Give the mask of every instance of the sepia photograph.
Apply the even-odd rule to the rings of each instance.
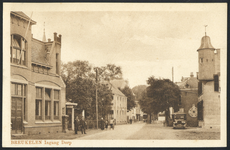
[[[225,147],[227,130],[226,98],[227,68],[227,3],[51,3],[3,3],[3,109],[2,113],[3,123],[2,131],[3,147]]]

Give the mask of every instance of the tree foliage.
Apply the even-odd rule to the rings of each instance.
[[[146,90],[147,86],[145,85],[140,85],[133,87],[132,90],[135,95],[137,101],[138,100],[139,101],[142,97],[142,92]]]
[[[90,117],[95,119],[96,117],[95,110],[96,112],[96,85],[97,87],[98,94],[97,92],[98,108],[99,116],[104,116],[110,112],[113,98],[112,92],[109,88],[109,87],[103,84],[100,84],[100,82],[96,83],[96,75],[95,68],[94,68],[90,65],[88,61],[83,61],[77,60],[75,61],[66,63],[62,63],[61,68],[61,74],[62,78],[66,85],[66,96],[67,100],[71,99],[73,102],[78,103],[78,107],[82,110],[86,110],[87,115]],[[99,72],[98,74],[98,78],[102,80],[118,77],[122,77],[122,75],[121,68],[111,64],[106,65],[106,66],[98,68]]]
[[[127,97],[127,109],[128,111],[135,107],[136,105],[134,93],[132,92],[132,88],[131,90],[128,86],[126,86],[122,89],[120,89],[123,94]]]
[[[167,111],[169,107],[173,107],[175,111],[177,111],[180,100],[180,90],[178,86],[168,79],[158,79],[153,76],[152,76],[148,78],[147,82],[148,86],[144,92],[142,93],[142,97],[140,100],[139,104],[140,104],[143,111],[147,113],[156,113],[164,111]]]
[[[100,79],[108,81],[114,79],[118,79],[122,78],[122,70],[120,66],[116,66],[115,64],[108,64],[105,66],[99,67],[98,70],[98,74]],[[94,70],[96,69],[95,67]]]

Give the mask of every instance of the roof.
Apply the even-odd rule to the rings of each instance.
[[[127,82],[125,80],[121,79],[113,79],[115,80],[111,80],[110,83],[111,83],[117,88],[123,89],[126,85],[127,87]]]
[[[33,39],[32,41],[31,54],[32,52],[31,58],[33,63],[34,62],[42,65],[49,66],[50,66],[47,60],[46,59],[46,52],[44,43],[35,39]]]
[[[28,21],[31,19],[31,23],[34,24],[36,24],[36,22],[34,21],[24,13],[21,11],[11,11],[11,14],[13,14],[24,19]]]
[[[212,46],[211,42],[210,37],[205,35],[205,36],[202,37],[201,41],[201,45],[199,49],[197,50],[206,49],[216,49]]]
[[[182,77],[182,82],[178,82],[176,83],[179,87],[181,89],[185,89],[198,88],[198,79],[195,77]]]
[[[113,94],[115,94],[126,97],[117,87],[113,85],[114,84],[108,81],[102,81],[99,83],[104,84],[108,84],[110,89],[111,89]]]

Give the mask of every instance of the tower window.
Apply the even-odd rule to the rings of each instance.
[[[203,63],[203,58],[200,58],[200,63]]]
[[[208,59],[206,59],[206,62],[208,62]]]

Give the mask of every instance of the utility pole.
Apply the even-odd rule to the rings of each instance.
[[[97,95],[97,89],[98,75],[98,69],[96,67],[96,116],[97,128],[98,130],[98,108]]]

